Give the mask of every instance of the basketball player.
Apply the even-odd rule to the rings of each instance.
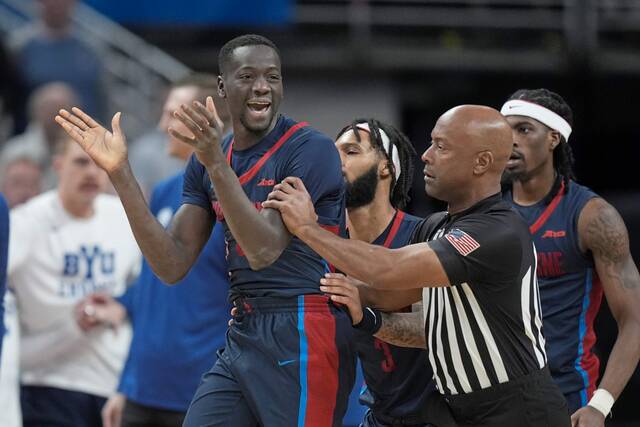
[[[407,203],[412,182],[415,151],[409,140],[400,132],[393,127],[374,119],[359,119],[339,131],[336,144],[342,160],[343,173],[347,182],[346,200],[349,237],[389,248],[397,248],[408,244],[420,219],[400,211]],[[427,358],[425,350],[394,346],[365,333],[356,332],[357,349],[366,382],[366,388],[360,395],[360,401],[369,408],[361,425],[365,427],[390,426],[425,426],[424,413],[426,401],[435,390],[432,380],[433,372],[423,363]],[[421,301],[420,291],[366,293],[366,288],[362,293],[369,296],[365,303],[379,308],[411,310],[411,303]]]
[[[636,368],[640,355],[640,277],[629,252],[629,239],[625,224],[615,209],[596,194],[573,179],[571,147],[568,143],[572,124],[572,110],[562,97],[546,89],[515,91],[501,109],[514,131],[514,150],[504,173],[512,188],[504,196],[527,222],[538,253],[538,276],[548,359],[552,376],[567,399],[574,426],[603,426],[606,417]],[[599,309],[603,292],[620,329],[602,379],[598,385],[599,361],[593,349],[596,339],[593,323]]]
[[[163,281],[172,283],[182,278],[191,268],[218,219],[225,227],[231,285],[230,297],[240,310],[227,335],[225,349],[210,372],[204,376],[188,411],[184,425],[254,426],[258,424],[280,426],[339,425],[345,412],[347,399],[353,384],[355,360],[349,314],[335,306],[319,291],[319,280],[328,270],[326,262],[287,230],[278,211],[261,207],[274,184],[291,175],[300,177],[307,185],[323,226],[337,233],[344,222],[344,190],[339,157],[332,140],[307,126],[277,114],[283,91],[280,57],[276,46],[263,36],[245,35],[232,40],[221,49],[219,56],[219,94],[227,101],[234,134],[224,139],[212,99],[208,98],[206,107],[199,103],[184,105],[174,113],[187,128],[184,132],[170,128],[171,136],[192,146],[195,154],[187,165],[183,194],[183,203],[167,231],[159,224],[147,207],[127,162],[125,138],[120,129],[120,115],[113,116],[113,132],[107,131],[77,108],[72,114],[63,110],[56,119],[109,175],[125,207],[138,242],[150,266]]]

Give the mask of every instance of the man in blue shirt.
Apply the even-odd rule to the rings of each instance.
[[[230,307],[227,301],[228,283],[223,229],[218,224],[188,275],[175,286],[168,287],[153,272],[148,263],[144,261],[139,279],[118,301],[105,295],[95,294],[85,300],[78,310],[81,326],[89,328],[99,323],[118,323],[128,316],[133,326],[133,337],[127,361],[122,374],[118,394],[109,399],[102,412],[105,427],[119,425],[121,418],[123,426],[175,426],[180,425],[201,377],[216,360],[216,351],[223,347]],[[214,75],[194,74],[174,84],[165,103],[159,127],[165,131],[170,127],[181,127],[180,123],[172,114],[180,105],[202,99],[216,91],[217,83]],[[180,206],[184,174],[180,173],[161,182],[155,188],[150,199],[150,210],[162,225],[167,227]],[[168,152],[172,156],[186,162],[193,152],[193,148],[169,136]],[[224,113],[225,104],[221,100],[218,110]]]

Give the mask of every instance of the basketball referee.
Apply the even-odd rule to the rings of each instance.
[[[264,206],[279,209],[289,230],[340,270],[379,289],[406,289],[427,287],[423,290],[423,314],[405,313],[380,314],[372,310],[362,310],[350,289],[328,279],[323,279],[325,291],[331,293],[334,301],[347,304],[357,325],[396,345],[426,347],[439,391],[443,394],[459,426],[570,426],[570,421],[565,400],[549,375],[542,331],[534,247],[526,225],[501,199],[500,179],[513,147],[512,132],[506,120],[496,110],[481,106],[461,106],[448,111],[438,120],[431,134],[432,144],[423,156],[427,194],[448,202],[448,211],[428,217],[418,228],[412,245],[393,250],[352,240],[343,240],[323,230],[317,225],[315,211],[301,181],[296,178],[288,178],[276,187]]]

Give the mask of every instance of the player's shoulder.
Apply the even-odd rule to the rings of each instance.
[[[190,156],[190,157],[187,162],[184,172],[185,174],[194,173],[204,173],[206,169],[205,168],[196,157],[195,153]]]
[[[568,187],[566,194],[568,203],[572,206],[576,214],[579,214],[587,203],[593,199],[603,199],[590,188],[584,185],[580,184],[573,180],[569,180],[567,185]]]
[[[298,122],[286,116],[281,116],[285,124],[284,128],[288,130],[296,126],[300,127],[297,129],[295,141],[298,143],[296,145],[301,147],[322,149],[322,147],[330,146],[335,148],[334,145],[334,141],[328,136],[312,126],[309,122],[304,121],[302,122]]]
[[[403,211],[404,216],[402,221],[408,223],[413,224],[418,224],[423,222],[424,218],[419,217],[405,212]]]

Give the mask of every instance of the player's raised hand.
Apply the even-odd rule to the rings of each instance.
[[[206,102],[206,107],[201,103],[195,100],[192,106],[184,104],[177,110],[173,112],[174,116],[187,128],[190,134],[184,134],[173,128],[168,129],[169,133],[175,138],[193,147],[197,158],[206,168],[218,161],[225,161],[223,153],[220,145],[223,137],[223,125],[217,114],[212,97],[207,97]]]
[[[112,119],[112,131],[107,130],[79,108],[73,107],[72,112],[62,109],[54,120],[65,130],[67,134],[83,148],[96,164],[108,173],[112,173],[127,163],[127,153],[126,138],[121,129],[120,124],[121,113],[119,112],[114,115]]]
[[[362,321],[363,315],[362,306],[359,295],[358,284],[363,283],[339,273],[327,273],[324,278],[320,281],[321,285],[320,290],[328,294],[332,301],[346,306],[352,319],[352,324],[356,325]]]
[[[272,192],[267,196],[267,201],[263,202],[263,208],[270,208],[280,210],[284,223],[292,234],[297,235],[305,226],[316,225],[318,218],[312,200],[301,179],[296,177],[287,177],[280,183],[274,186]]]

